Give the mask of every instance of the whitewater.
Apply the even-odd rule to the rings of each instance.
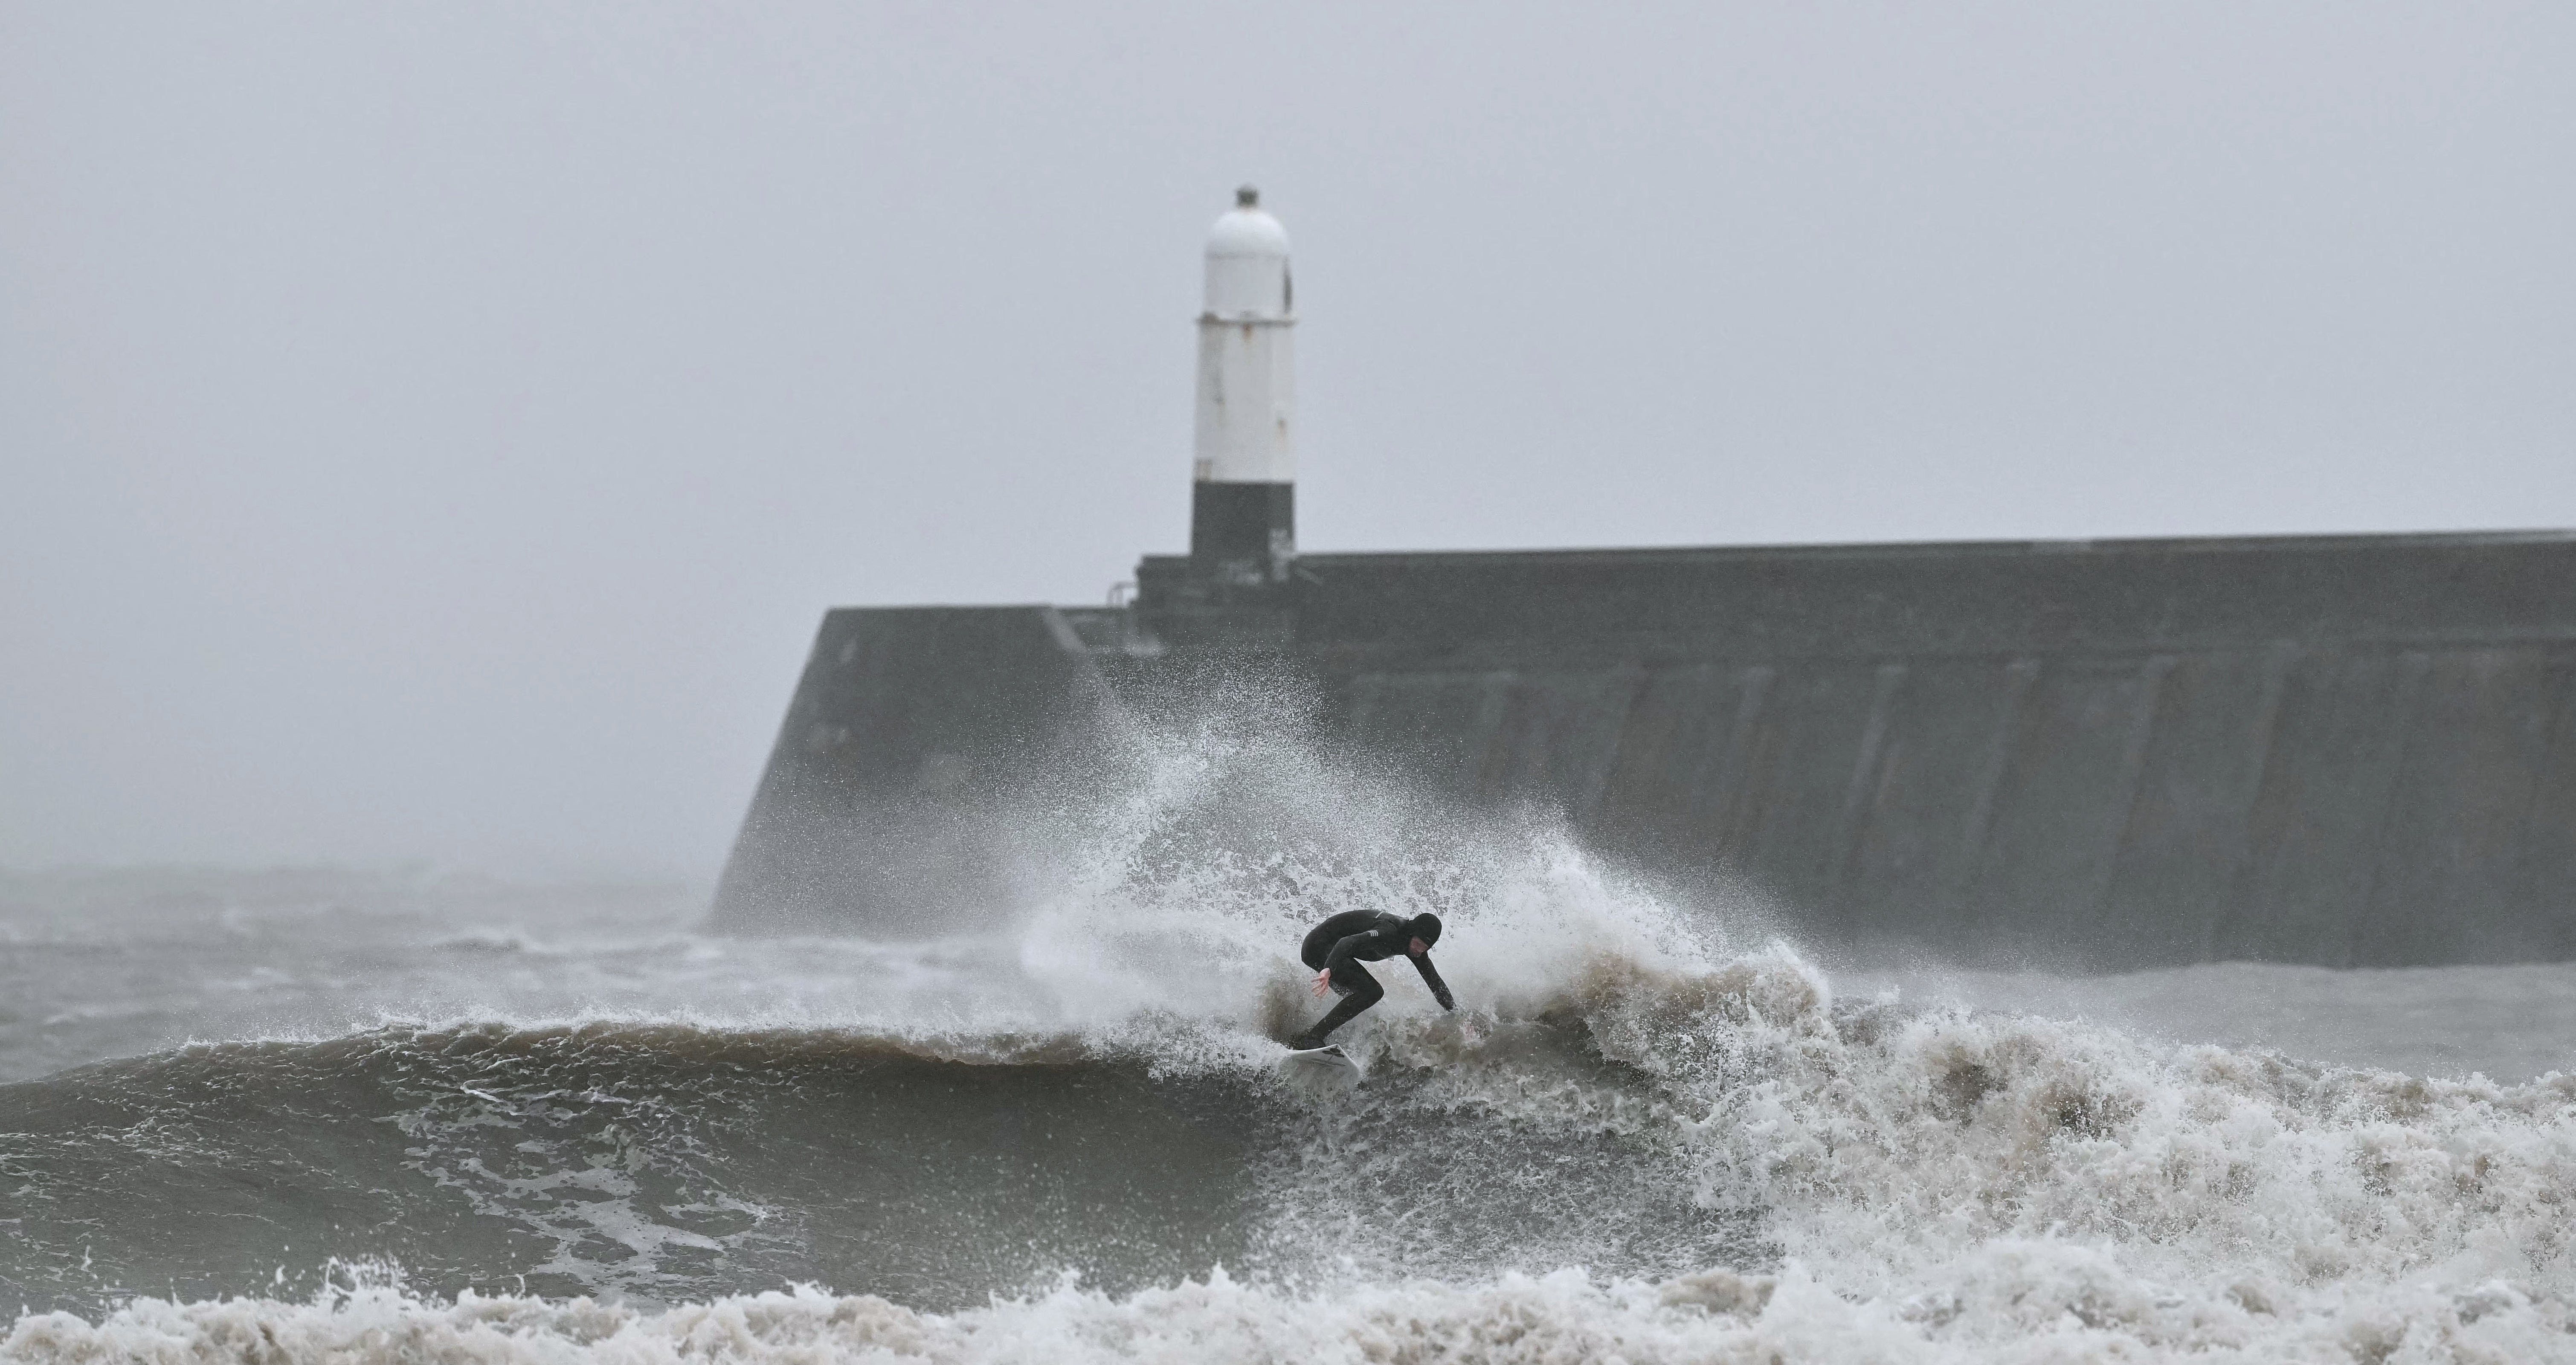
[[[2347,973],[2238,964],[2104,978],[1946,970],[1783,937],[1755,894],[1693,895],[1627,878],[1536,818],[1459,817],[1269,753],[1255,768],[1166,757],[1108,816],[1033,832],[1025,902],[951,934],[889,936],[856,924],[705,933],[702,887],[528,886],[434,871],[62,872],[0,876],[0,1289],[6,1361],[2527,1361],[2576,1360],[2576,968],[2540,966]],[[1368,1074],[1350,1100],[1319,1104],[1280,1083],[1276,1041],[1314,1012],[1292,954],[1307,923],[1354,905],[1444,915],[1439,961],[1462,1006],[1444,1015],[1405,973],[1342,1040]]]

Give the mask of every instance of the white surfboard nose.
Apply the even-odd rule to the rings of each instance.
[[[1362,1069],[1336,1046],[1290,1052],[1280,1063],[1281,1076],[1290,1088],[1310,1100],[1332,1103],[1346,1096],[1364,1079]]]

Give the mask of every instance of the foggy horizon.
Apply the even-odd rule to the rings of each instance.
[[[1292,235],[1299,286],[1300,549],[1330,551],[2512,530],[2576,526],[2576,14],[2535,6],[2099,13],[2001,6],[1960,14],[1467,11],[957,13],[926,7],[183,10],[0,8],[0,866],[336,863],[711,877],[733,838],[821,612],[832,605],[1089,602],[1187,539],[1191,354],[1203,232],[1248,181]]]

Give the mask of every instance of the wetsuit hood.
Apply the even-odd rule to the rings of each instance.
[[[1407,925],[1410,936],[1421,939],[1426,945],[1436,945],[1442,933],[1442,922],[1436,914],[1425,912],[1414,917]]]

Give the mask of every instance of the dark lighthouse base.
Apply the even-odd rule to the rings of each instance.
[[[1286,581],[1295,556],[1294,485],[1287,482],[1239,483],[1204,481],[1194,483],[1190,567],[1191,575],[1205,585],[1241,588],[1254,588]]]

